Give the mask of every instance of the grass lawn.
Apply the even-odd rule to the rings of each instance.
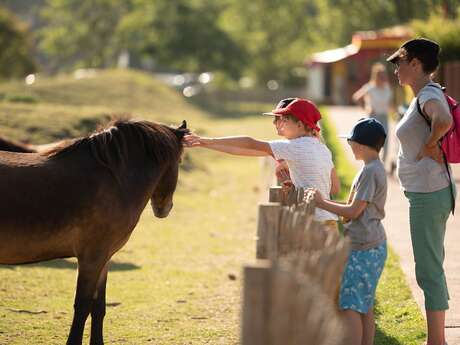
[[[242,264],[254,261],[257,203],[266,192],[261,190],[263,176],[260,171],[260,160],[256,158],[238,158],[200,149],[187,152],[186,169],[182,169],[173,211],[167,219],[158,220],[147,207],[129,242],[114,258],[108,279],[107,298],[109,304],[105,325],[106,344],[237,344],[239,340],[240,305]],[[132,113],[147,119],[177,124],[187,118],[190,127],[209,135],[245,134],[266,139],[274,138],[272,125],[265,116],[247,116],[248,112],[258,113],[271,108],[273,104],[239,104],[225,109],[225,113],[210,113],[185,101],[180,95],[159,84],[147,75],[137,72],[98,72],[94,78],[77,80],[67,75],[52,79],[38,79],[37,84],[27,88],[20,83],[0,84],[0,134],[35,143],[44,143],[64,137],[85,134],[109,118],[111,113]],[[0,344],[64,344],[71,322],[76,268],[74,259],[19,266],[0,266]],[[424,336],[422,318],[411,296],[395,257],[391,255],[379,288],[377,308],[378,332],[376,345],[419,344]],[[353,175],[339,165],[339,173],[348,184],[346,176]],[[235,117],[227,115],[235,108]]]

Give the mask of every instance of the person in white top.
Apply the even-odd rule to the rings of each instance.
[[[295,98],[281,101],[272,112],[263,114],[274,116],[274,121],[278,134],[284,137],[284,140],[264,141],[245,136],[210,138],[201,137],[193,133],[184,137],[184,147],[202,147],[236,155],[251,156],[273,156],[277,161],[283,160],[287,163],[294,186],[300,188],[316,188],[326,195],[337,194],[341,187],[332,160],[332,155],[329,149],[320,141],[318,122],[321,118],[321,114],[313,102],[305,99]],[[316,209],[315,219],[329,227],[337,229],[337,215],[324,210]]]
[[[388,115],[390,111],[392,98],[392,92],[389,85],[387,72],[385,66],[379,62],[372,65],[371,73],[371,77],[368,83],[364,84],[360,89],[353,94],[352,98],[355,103],[359,103],[360,101],[364,101],[364,108],[368,116],[375,118],[382,124],[387,134],[388,132]],[[382,161],[385,162],[387,154],[387,143],[386,141],[383,151]]]

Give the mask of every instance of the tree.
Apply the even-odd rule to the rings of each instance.
[[[174,68],[194,72],[219,70],[225,72],[234,78],[238,77],[245,64],[245,53],[241,46],[234,41],[226,31],[219,27],[219,19],[221,15],[222,7],[214,1],[166,0],[157,0],[153,2],[149,0],[137,0],[133,9],[124,19],[121,32],[124,37],[123,41],[142,54],[152,57],[159,63]]]
[[[345,45],[349,40],[353,32],[360,30],[376,30],[395,25],[408,24],[415,19],[426,19],[441,7],[453,15],[453,10],[460,4],[460,0],[376,0],[372,1],[368,0],[325,0],[327,2],[329,9],[334,9],[340,12],[340,20],[330,27],[332,30],[341,32],[340,42]],[[317,4],[323,2],[324,0],[316,0]]]
[[[37,67],[31,55],[31,37],[24,24],[21,23],[11,12],[0,6],[0,78],[6,78],[23,77],[31,73],[35,72]]]
[[[440,7],[449,18],[454,19],[460,0],[230,0],[47,0],[43,14],[46,24],[41,33],[41,46],[52,60],[56,67],[71,66],[104,67],[113,65],[121,51],[127,50],[137,57],[147,56],[155,60],[162,67],[193,72],[210,71],[221,71],[237,79],[241,73],[254,77],[260,85],[273,78],[287,85],[304,80],[295,76],[308,54],[320,50],[342,46],[349,43],[353,32],[363,30],[376,30],[391,26],[410,23],[414,19],[426,19]]]
[[[294,68],[302,65],[311,39],[311,28],[309,24],[315,21],[316,9],[310,1],[298,0],[253,0],[249,2],[242,0],[228,0],[226,9],[222,22],[222,26],[237,41],[243,45],[249,56],[249,61],[246,73],[254,77],[259,84],[264,84],[269,80],[274,79],[282,82],[291,80],[295,77],[292,72]]]
[[[78,66],[89,67],[108,67],[114,64],[122,48],[119,44],[117,32],[120,21],[129,9],[129,1],[117,0],[97,0],[91,1],[69,0],[49,0],[41,13],[46,25],[40,31],[41,40],[40,46],[52,62],[54,69]]]
[[[440,9],[439,11],[432,14],[429,19],[424,21],[416,20],[412,22],[412,26],[417,36],[425,37],[436,41],[441,47],[441,53],[440,57],[442,62],[453,61],[458,61],[460,56],[460,18],[450,19],[445,17],[449,14]],[[452,14],[448,15],[452,17]]]
[[[165,65],[171,68],[195,72],[211,70],[221,70],[237,78],[244,62],[244,52],[218,24],[221,8],[212,1],[202,0],[155,0],[94,0],[90,1],[70,0],[49,0],[43,11],[43,17],[48,24],[41,31],[41,47],[54,62],[55,66],[107,67],[113,65],[121,51],[127,50],[136,55],[152,57],[157,63]]]

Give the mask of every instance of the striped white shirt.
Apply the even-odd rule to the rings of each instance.
[[[325,198],[330,198],[331,182],[331,171],[334,167],[330,150],[318,138],[304,136],[300,138],[269,141],[270,146],[276,160],[284,159],[287,162],[293,184],[298,188],[317,188]],[[335,220],[339,219],[336,215],[322,209],[316,208],[315,213],[315,220],[320,221]]]

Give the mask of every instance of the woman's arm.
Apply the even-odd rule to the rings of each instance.
[[[451,115],[442,105],[440,101],[433,99],[429,99],[424,105],[422,110],[427,117],[431,119],[431,131],[427,141],[417,157],[419,159],[427,156],[437,161],[442,164],[443,162],[442,153],[439,147],[438,142],[447,132],[451,128],[453,120]]]
[[[333,196],[337,195],[340,191],[341,186],[340,185],[340,181],[336,172],[336,168],[332,168],[331,173],[331,186],[330,195]]]
[[[367,84],[364,84],[363,86],[352,95],[352,99],[355,103],[359,103],[366,94],[368,90],[368,88]]]
[[[194,134],[190,134],[185,136],[183,140],[185,147],[202,147],[230,154],[248,156],[273,156],[271,148],[268,142],[254,139],[250,137],[243,136],[239,137],[204,138]]]
[[[338,215],[348,219],[355,219],[361,216],[362,212],[366,209],[368,202],[354,198],[350,204],[343,204],[329,200],[324,199],[319,191],[313,189],[309,189],[308,192],[314,192],[314,199],[316,203],[316,207],[320,208]]]

